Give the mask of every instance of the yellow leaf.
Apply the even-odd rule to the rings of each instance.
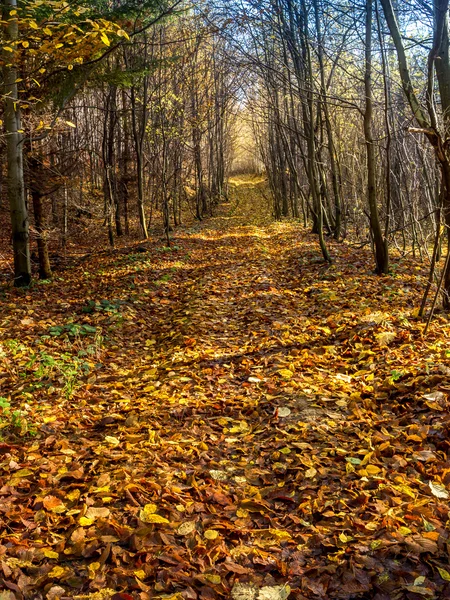
[[[157,512],[158,508],[156,504],[149,503],[144,506],[141,512],[144,511],[146,515],[147,514],[153,514]]]
[[[215,530],[206,530],[204,533],[204,537],[209,540],[215,540],[219,536],[219,532]]]
[[[146,575],[145,571],[141,569],[142,570],[138,570],[134,571],[134,573],[138,579],[143,580],[145,579]]]
[[[145,522],[146,523],[163,523],[161,524],[169,523],[168,519],[156,514],[151,514],[146,516],[142,514],[141,510],[140,517],[141,521]]]
[[[22,478],[27,477],[33,474],[33,471],[27,468],[16,471],[17,472],[13,473],[13,477],[16,478]]]
[[[290,379],[292,378],[294,374],[291,370],[287,369],[280,369],[277,371],[279,375],[286,379]]]
[[[286,540],[291,538],[291,537],[290,533],[284,530],[273,529],[269,529],[269,533],[274,536],[277,537],[282,540]]]
[[[401,484],[403,485],[394,486],[393,484],[392,488],[399,492],[409,496],[409,497],[414,498],[415,498],[416,494],[414,492],[410,487],[405,484]]]
[[[398,531],[399,533],[404,536],[412,533],[411,529],[405,526],[403,526],[398,529]]]
[[[55,416],[47,416],[43,418],[43,422],[46,424],[55,422],[57,419],[57,417]],[[41,120],[39,127],[40,129],[41,127],[42,129],[43,123]]]
[[[59,566],[55,566],[48,574],[47,576],[50,578],[57,579],[61,578],[66,572],[67,571],[63,568]]]
[[[378,466],[372,465],[367,465],[366,470],[369,475],[377,475],[381,470]]]
[[[373,452],[368,452],[364,457],[364,458],[361,463],[361,466],[363,466],[367,465],[370,461],[373,455]]]
[[[24,48],[28,48],[29,47],[29,43],[28,41],[24,41],[23,40],[22,45]]]
[[[447,570],[438,567],[438,570],[440,575],[443,580],[448,581],[450,582],[450,574]]]
[[[128,40],[130,39],[128,34],[127,33],[127,32],[122,29],[120,29],[117,31],[117,35],[120,37],[124,37]]]
[[[115,446],[116,446],[120,445],[120,441],[118,438],[111,436],[106,436],[104,439],[104,441],[110,445]]]
[[[73,128],[76,128],[76,125],[70,121],[65,121],[66,125],[67,125]],[[106,436],[105,439],[106,442],[108,440],[106,439],[110,436]],[[114,439],[116,439],[115,437]]]
[[[31,28],[36,30],[40,28],[39,27],[35,21],[30,21],[29,24]]]
[[[217,585],[221,583],[221,577],[218,575],[209,574],[205,574],[204,576],[206,580],[213,584],[215,584]]]
[[[317,472],[318,471],[314,468],[309,468],[305,473],[305,477],[308,478],[313,478],[316,476]]]
[[[7,46],[3,46],[3,50],[5,50],[9,52],[13,52],[13,49],[11,47]]]
[[[101,565],[99,562],[94,562],[88,565],[89,578],[91,579],[94,579],[97,571],[100,569]]]
[[[103,32],[101,35],[101,39],[103,43],[107,46],[110,46],[110,41],[106,34],[106,33]]]
[[[139,519],[146,523],[169,523],[169,521],[163,517],[159,515],[155,514],[158,507],[154,504],[146,504],[141,510],[139,514]]]
[[[74,501],[79,499],[81,493],[79,489],[74,489],[76,490],[73,490],[66,495],[66,498],[70,501]]]
[[[43,548],[43,553],[46,558],[53,559],[58,559],[59,557],[59,553],[47,548],[45,548],[44,550]]]
[[[83,517],[82,516],[79,520],[79,525],[83,527],[86,527],[92,525],[95,521],[94,519]]]

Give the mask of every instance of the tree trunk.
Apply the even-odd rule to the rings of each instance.
[[[330,161],[330,165],[332,184],[334,199],[335,218],[334,229],[334,238],[339,241],[341,233],[341,215],[342,211],[341,192],[337,166],[334,139],[329,111],[327,93],[327,88],[325,78],[325,73],[323,51],[323,39],[321,31],[321,24],[318,5],[318,1],[314,0],[313,4],[314,6],[315,18],[318,40],[318,54],[320,74],[321,104],[323,109],[328,141],[328,150]]]
[[[145,211],[144,179],[143,162],[144,140],[147,118],[146,93],[148,83],[144,80],[144,98],[142,108],[142,117],[140,125],[138,122],[136,95],[134,85],[131,89],[131,106],[132,126],[135,149],[136,157],[138,204],[138,211],[141,230],[144,239],[148,239],[148,232]]]
[[[40,279],[52,279],[52,273],[49,256],[47,240],[47,232],[45,224],[45,219],[43,207],[43,198],[37,189],[32,189],[31,194],[33,205],[35,227],[37,235],[37,240],[39,263],[39,275]]]
[[[370,215],[370,225],[375,248],[376,272],[383,275],[389,271],[389,260],[387,244],[385,242],[381,228],[377,204],[376,175],[375,152],[372,130],[373,97],[372,84],[372,0],[366,0],[366,27],[365,50],[365,78],[364,76],[365,92],[364,132],[365,137],[367,156],[367,192]]]
[[[14,286],[21,287],[29,285],[31,281],[31,267],[29,241],[29,225],[28,214],[25,197],[23,169],[23,137],[21,131],[21,120],[17,82],[18,76],[17,68],[11,63],[14,59],[14,55],[7,51],[3,51],[5,65],[3,69],[4,83],[4,114],[7,154],[7,174],[8,196],[12,229],[12,236],[14,259]],[[14,49],[18,35],[18,23],[16,17],[9,18],[9,10],[16,10],[17,4],[16,0],[4,0],[3,5],[6,24],[4,28],[5,38]]]

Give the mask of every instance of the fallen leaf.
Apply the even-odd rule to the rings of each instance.
[[[429,486],[433,495],[438,498],[443,499],[447,499],[449,498],[449,494],[444,486],[438,483],[433,483],[435,482],[429,481]]]
[[[282,585],[280,586],[266,586],[261,588],[257,596],[257,600],[286,600],[289,596],[291,592],[289,585]]]
[[[256,600],[258,591],[258,588],[252,584],[241,583],[237,582],[234,585],[231,591],[231,596],[233,600]]]
[[[96,520],[100,518],[107,519],[110,515],[110,511],[108,508],[104,507],[90,507],[86,510],[85,515],[84,515],[86,519],[92,520]]]
[[[291,413],[291,412],[290,408],[284,406],[278,408],[277,411],[278,416],[282,418],[288,417]]]
[[[219,536],[219,532],[215,530],[206,530],[204,533],[204,537],[209,540],[215,540]]]
[[[450,574],[446,569],[438,567],[438,571],[442,579],[448,582],[450,582]]]
[[[162,524],[169,523],[168,519],[165,518],[159,515],[152,512],[150,512],[146,511],[146,507],[145,507],[140,511],[139,516],[139,518],[142,522],[147,523],[158,523]]]
[[[119,439],[115,437],[111,436],[107,436],[104,438],[106,443],[112,446],[117,446],[121,443]]]
[[[289,379],[288,380],[292,378],[294,374],[291,370],[287,369],[280,369],[277,371],[279,375],[285,379]]]
[[[314,478],[317,474],[317,470],[313,467],[309,469],[305,472],[305,477],[308,478]]]
[[[196,523],[193,521],[188,521],[183,523],[178,527],[177,532],[178,534],[182,536],[186,536],[190,534],[194,531],[196,530]]]
[[[55,579],[59,579],[63,577],[66,573],[66,569],[59,566],[54,566],[51,571],[47,574],[48,578]]]

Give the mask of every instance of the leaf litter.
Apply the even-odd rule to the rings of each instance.
[[[153,598],[261,600],[359,598],[444,598],[450,594],[448,504],[450,486],[448,393],[448,322],[439,315],[426,338],[415,313],[426,268],[398,258],[394,274],[379,279],[371,273],[371,256],[344,244],[332,246],[335,262],[331,267],[318,262],[316,239],[291,222],[273,224],[265,214],[254,217],[258,191],[247,186],[211,221],[179,231],[174,250],[163,253],[154,241],[145,253],[92,254],[88,264],[75,260],[56,282],[25,291],[6,290],[2,305],[0,368],[0,598],[49,599],[63,598],[148,599]]]

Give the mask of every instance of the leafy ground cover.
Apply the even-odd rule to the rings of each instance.
[[[334,265],[320,263],[316,239],[294,223],[273,223],[256,181],[234,180],[230,201],[216,217],[178,232],[171,249],[157,241],[111,253],[96,253],[70,263],[54,282],[39,284],[27,291],[3,290],[0,342],[0,600],[48,598],[147,599],[151,598],[260,600],[377,598],[383,599],[450,598],[449,535],[449,325],[444,315],[438,315],[426,337],[416,313],[426,269],[407,259],[394,260],[392,275],[380,278],[373,275],[371,253],[344,244],[332,246]]]

